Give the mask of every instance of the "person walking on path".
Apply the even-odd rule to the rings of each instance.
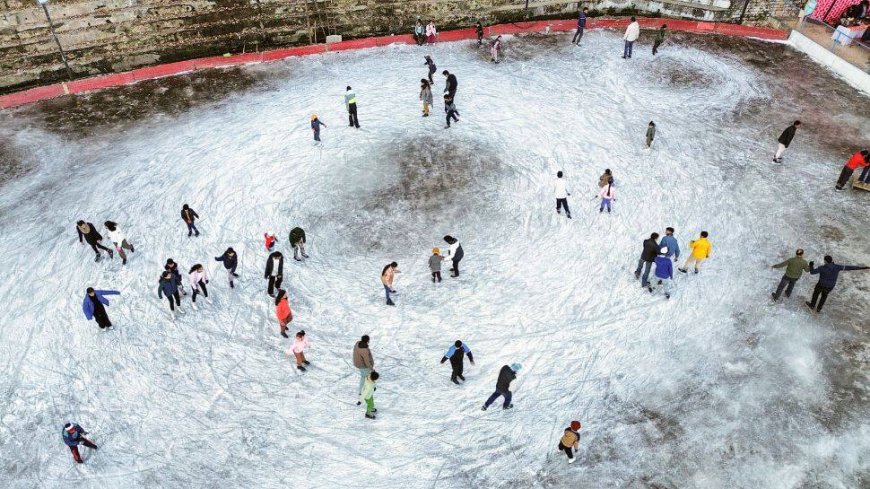
[[[425,42],[425,28],[421,20],[418,18],[415,25],[414,30],[414,38],[417,45],[423,45]]]
[[[452,266],[449,271],[451,272],[451,277],[455,278],[459,276],[460,273],[459,268],[459,263],[464,257],[464,251],[458,240],[450,235],[446,235],[443,239],[448,245],[448,252],[444,259],[452,261]]]
[[[187,295],[182,282],[182,277],[179,270],[178,263],[174,262],[172,258],[168,258],[166,263],[164,269],[171,272],[176,280],[179,289],[182,295]]]
[[[264,244],[266,251],[270,252],[274,251],[275,246],[278,240],[277,240],[276,236],[273,232],[269,231],[270,232],[264,233]]]
[[[771,294],[774,301],[778,301],[784,289],[785,291],[785,297],[789,298],[797,281],[801,278],[803,272],[809,272],[810,268],[809,264],[803,257],[804,253],[804,249],[797,249],[794,256],[772,266],[772,268],[786,268],[785,273],[779,283],[775,292]]]
[[[280,289],[283,279],[283,269],[284,259],[282,253],[277,251],[270,254],[265,267],[264,278],[268,280],[267,292],[270,297],[275,297],[274,293],[275,289]]]
[[[300,227],[297,226],[292,229],[289,236],[289,240],[294,252],[294,259],[297,261],[302,261],[302,258],[309,258],[305,251],[306,237],[305,231]]]
[[[122,265],[126,265],[127,261],[127,256],[124,250],[129,250],[131,253],[135,251],[133,245],[129,243],[117,224],[112,221],[105,221],[104,226],[106,227],[109,238],[113,243],[122,261]]]
[[[836,190],[841,191],[851,178],[855,170],[861,167],[866,167],[870,166],[870,150],[862,150],[852,155],[843,168],[837,181]]]
[[[797,119],[793,124],[787,127],[778,138],[778,147],[773,158],[773,162],[777,163],[781,163],[783,159],[782,156],[791,143],[796,133],[796,129],[800,126],[801,122]]]
[[[189,280],[192,293],[192,301],[195,305],[198,294],[201,294],[208,299],[208,293],[206,285],[209,281],[207,272],[202,264],[196,264],[189,270]]]
[[[220,256],[215,258],[215,261],[222,262],[227,276],[230,288],[234,288],[234,278],[240,277],[236,272],[238,261],[238,256],[232,247],[228,247],[224,253]]]
[[[614,184],[612,173],[610,169],[605,169],[604,173],[599,177],[599,181],[598,183],[600,189],[610,184]]]
[[[511,402],[512,394],[510,387],[511,382],[516,379],[517,372],[522,368],[521,364],[515,363],[510,366],[504,365],[499,372],[495,390],[480,409],[485,412],[491,404],[500,396],[504,397],[503,409],[509,409],[514,407]]]
[[[181,302],[178,290],[178,283],[172,272],[168,271],[164,271],[161,276],[158,283],[158,297],[161,301],[165,295],[169,303],[171,313],[174,319],[176,305],[180,307]]]
[[[651,145],[655,137],[656,131],[656,126],[654,122],[650,120],[646,133],[646,147],[647,149],[651,148]]]
[[[608,213],[611,213],[612,207],[612,202],[615,201],[615,190],[612,183],[612,177],[610,177],[607,184],[601,188],[598,195],[601,199],[599,213],[603,212],[604,208],[607,208]]]
[[[678,270],[683,273],[688,273],[688,267],[693,264],[695,274],[699,273],[700,266],[709,256],[712,249],[712,245],[708,239],[708,234],[706,231],[702,231],[698,240],[690,241],[690,248],[693,250],[682,267]]]
[[[501,46],[501,36],[499,35],[493,42],[490,49],[491,55],[491,61],[495,63],[499,63],[499,53]]]
[[[191,237],[195,232],[195,237],[199,237],[200,233],[197,228],[195,224],[195,220],[200,218],[196,211],[189,207],[189,205],[185,203],[182,208],[181,213],[181,217],[187,226],[188,230],[188,237]]]
[[[675,262],[679,260],[680,250],[677,239],[673,236],[674,228],[670,227],[666,227],[666,235],[661,239],[659,246],[666,248],[668,250],[664,253],[669,259],[672,258]]]
[[[634,42],[638,39],[640,32],[640,28],[639,24],[634,16],[632,16],[629,24],[624,35],[624,48],[623,59],[630,58],[632,57],[632,50]]]
[[[78,424],[68,422],[64,426],[62,432],[62,437],[66,446],[68,446],[76,463],[83,463],[78,447],[79,445],[83,445],[94,450],[98,450],[98,446],[84,436],[89,434]]]
[[[482,46],[482,44],[484,34],[484,30],[481,21],[477,21],[475,27],[478,44],[478,48]]]
[[[313,132],[314,142],[321,142],[320,135],[320,130],[321,126],[327,127],[325,123],[321,122],[316,114],[311,114],[311,120],[310,125]]]
[[[426,27],[426,32],[427,42],[432,45],[435,41],[438,33],[434,22],[430,20]]]
[[[868,266],[851,266],[835,264],[831,256],[827,255],[824,258],[825,265],[815,269],[813,261],[808,264],[810,268],[809,273],[814,275],[818,273],[819,279],[814,289],[811,300],[806,302],[806,305],[817,312],[821,312],[828,295],[834,288],[838,279],[839,273],[843,271],[862,270],[870,269]]]
[[[446,128],[451,128],[451,118],[458,123],[459,119],[458,117],[459,113],[453,99],[449,94],[444,94],[444,103],[446,115]]]
[[[579,45],[584,33],[584,31],[586,24],[588,8],[584,6],[579,12],[577,23],[577,29],[572,39],[572,44]]]
[[[433,76],[437,69],[437,68],[430,54],[425,56],[424,57],[424,63],[428,68],[428,79],[430,84],[434,83]]]
[[[650,285],[648,279],[651,268],[659,252],[660,247],[657,241],[659,237],[659,233],[652,233],[650,237],[643,241],[643,246],[642,253],[638,261],[638,266],[634,273],[636,279],[641,279],[641,287],[647,287]],[[641,271],[643,267],[643,274],[641,278]]]
[[[105,307],[109,305],[109,301],[104,297],[108,295],[120,295],[120,291],[110,290],[96,290],[88,286],[82,305],[83,312],[87,320],[94,319],[97,323],[101,330],[113,326],[107,314]]]
[[[446,77],[446,86],[444,92],[448,94],[452,100],[455,96],[458,86],[458,80],[456,76],[452,74],[447,70],[443,70],[442,74]]]
[[[430,82],[425,79],[421,79],[421,89],[419,97],[423,104],[423,117],[429,117],[429,109],[433,102],[433,97]]]
[[[293,320],[293,315],[289,305],[289,301],[285,289],[278,289],[276,298],[275,299],[275,306],[276,316],[279,323],[280,335],[287,339],[288,337],[287,332],[289,323]]]
[[[667,34],[667,25],[663,24],[657,32],[655,37],[653,46],[652,50],[652,54],[655,56],[657,53],[659,48],[663,42]]]
[[[379,378],[378,372],[372,371],[365,380],[363,387],[360,394],[360,402],[365,402],[366,406],[366,410],[365,417],[369,419],[374,419],[376,418],[375,414],[377,410],[374,403],[374,391],[376,390],[375,383]]]
[[[660,255],[656,256],[655,261],[656,268],[654,276],[658,279],[656,286],[651,283],[648,286],[649,293],[653,293],[657,285],[663,285],[666,299],[669,299],[672,293],[673,287],[673,261],[666,255],[668,248],[664,246],[660,248]]]
[[[93,224],[80,219],[77,223],[76,228],[80,243],[85,242],[90,245],[96,256],[94,261],[97,262],[101,259],[100,249],[104,250],[109,254],[110,258],[113,258],[113,251],[99,243],[102,239],[102,237],[97,231]]]
[[[571,219],[570,209],[569,208],[567,198],[570,194],[567,190],[566,185],[566,181],[563,177],[563,172],[558,170],[556,179],[554,182],[554,192],[556,200],[556,206],[557,214],[561,214],[561,208],[564,207],[568,219]]]
[[[357,102],[355,93],[350,86],[346,86],[345,102],[349,117],[349,126],[359,129],[360,125],[358,120],[357,107]]]
[[[429,258],[428,264],[430,269],[431,274],[433,283],[439,283],[442,281],[441,272],[441,266],[444,259],[440,254],[440,250],[436,247],[437,248],[433,248],[432,254]]]
[[[296,368],[301,371],[305,372],[306,370],[305,366],[310,365],[310,363],[306,358],[304,354],[305,350],[309,349],[310,345],[307,338],[304,330],[301,330],[296,333],[294,341],[291,347],[287,351],[288,356],[292,353],[296,360]]]
[[[369,374],[373,372],[374,362],[372,354],[369,348],[370,339],[368,335],[363,335],[359,341],[354,346],[352,356],[353,365],[359,370],[360,377],[358,393],[362,393],[365,381]],[[362,404],[359,401],[357,405]]]
[[[399,273],[397,262],[391,262],[390,264],[386,265],[382,271],[381,280],[385,290],[386,298],[386,305],[391,306],[395,306],[395,304],[391,298],[391,293],[396,293],[393,287],[394,278],[396,273]]]
[[[452,370],[451,375],[451,381],[455,384],[459,385],[459,380],[466,381],[463,375],[464,363],[464,358],[467,354],[470,363],[473,365],[474,363],[473,355],[469,347],[460,340],[456,340],[454,344],[448,350],[442,358],[440,362],[442,364],[446,362],[449,358]]]
[[[574,463],[575,459],[573,451],[579,449],[579,442],[580,438],[579,431],[581,427],[581,423],[577,420],[571,421],[571,422],[569,427],[565,429],[558,445],[559,451],[564,451],[568,458],[568,463]]]

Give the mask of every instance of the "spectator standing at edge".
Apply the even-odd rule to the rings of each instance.
[[[633,15],[624,35],[624,48],[623,59],[630,58],[632,57],[632,50],[634,42],[638,39],[640,32],[640,28],[639,24]]]

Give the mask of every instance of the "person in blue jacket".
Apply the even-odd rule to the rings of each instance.
[[[675,262],[679,260],[680,253],[680,249],[677,241],[675,237],[673,236],[674,232],[674,228],[670,227],[666,227],[666,235],[660,240],[659,246],[667,248],[667,252],[663,254],[665,254],[668,258],[672,258]]]
[[[87,320],[95,319],[101,330],[112,326],[104,306],[109,306],[109,301],[103,296],[110,295],[119,295],[120,291],[110,290],[96,290],[88,286],[82,305],[82,309]]]
[[[649,283],[648,288],[649,292],[653,293],[657,285],[663,285],[666,299],[670,298],[673,287],[673,264],[671,260],[667,255],[668,248],[663,246],[660,250],[661,254],[655,258],[655,263],[656,267],[655,272],[655,277],[658,278],[657,284]]]
[[[577,29],[572,39],[572,43],[579,45],[583,35],[586,23],[587,17],[587,13],[588,9],[589,8],[585,7],[579,12],[577,24]]]
[[[235,272],[238,264],[238,256],[232,247],[228,247],[226,251],[220,256],[215,258],[215,260],[223,263],[225,270],[227,274],[230,287],[234,289],[234,279],[240,276]]]
[[[470,362],[473,366],[474,362],[472,353],[468,346],[460,340],[457,340],[448,350],[442,358],[440,362],[442,364],[446,362],[449,358],[452,367],[451,380],[453,383],[459,385],[458,379],[460,379],[464,382],[463,370],[464,366],[463,364],[464,356],[467,355]]]
[[[162,300],[163,296],[165,295],[169,302],[170,310],[174,313],[176,305],[180,307],[180,295],[178,291],[178,281],[171,271],[168,270],[163,272],[159,281],[158,288],[158,297]]]
[[[74,459],[78,463],[83,463],[78,449],[78,445],[82,444],[91,449],[97,450],[98,446],[85,437],[84,435],[88,434],[80,425],[68,422],[64,426],[62,432],[62,437],[65,444],[69,447]]]
[[[818,268],[814,268],[814,262],[809,262],[810,270],[809,274],[820,274],[819,279],[814,289],[811,300],[806,302],[806,305],[817,312],[821,312],[828,295],[834,288],[838,280],[838,276],[841,271],[862,270],[870,269],[868,266],[848,266],[833,263],[833,258],[827,254],[824,258],[825,264]]]

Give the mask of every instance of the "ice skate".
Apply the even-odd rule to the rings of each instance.
[[[506,410],[511,409],[515,406],[512,404],[510,404],[506,406],[503,406],[503,410]]]
[[[570,213],[568,212],[566,212],[566,216],[568,219],[572,219],[572,217]]]
[[[484,406],[481,407],[482,412],[483,411],[487,411],[488,407],[484,405]]]
[[[370,419],[376,419],[376,417],[375,415],[370,413],[366,413],[365,416],[365,418]]]
[[[682,273],[686,274],[688,272],[687,269],[679,268],[677,269]]]
[[[303,258],[309,258],[309,254],[308,256],[305,252],[302,252],[301,254]]]
[[[456,378],[452,378],[451,380],[454,384],[459,385],[460,385],[460,384]]]
[[[287,331],[281,331],[280,334],[282,336],[285,338],[289,338],[289,337],[286,332]]]
[[[305,367],[301,365],[297,365],[297,367],[296,368],[301,371],[304,372],[306,371],[306,369]]]
[[[395,304],[390,298],[386,299],[386,305],[391,306],[395,306]]]
[[[571,457],[573,458],[568,458],[568,462],[569,464],[573,464],[575,462],[576,458],[575,458]]]
[[[99,262],[101,259],[101,255],[99,254],[98,253],[95,257],[94,261],[97,262]]]

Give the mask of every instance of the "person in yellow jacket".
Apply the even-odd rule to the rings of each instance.
[[[573,451],[579,449],[579,441],[580,437],[579,432],[581,425],[580,421],[575,420],[571,422],[569,427],[565,429],[558,445],[559,450],[565,452],[568,458],[568,463],[573,463],[575,459]]]
[[[365,417],[369,419],[375,419],[376,407],[375,409],[373,394],[376,389],[375,384],[379,377],[379,375],[376,371],[372,371],[366,379],[360,395],[360,401],[365,402],[366,404],[366,410]]]
[[[694,264],[694,273],[697,274],[702,262],[708,258],[712,249],[712,245],[708,239],[708,233],[705,231],[701,231],[699,240],[694,240],[689,242],[692,251],[683,266],[683,267],[678,270],[683,273],[687,273],[688,269],[691,264]]]

